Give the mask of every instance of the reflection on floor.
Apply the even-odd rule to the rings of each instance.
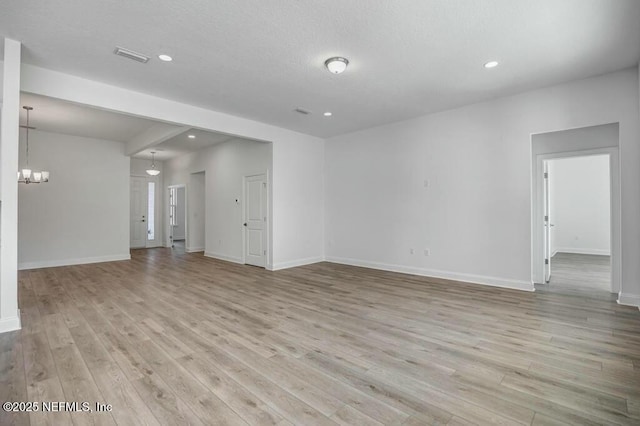
[[[598,290],[610,292],[611,269],[610,262],[610,256],[577,254],[565,253],[557,253],[551,260],[551,279],[549,285],[551,287],[566,290]]]
[[[185,244],[185,240],[174,240],[173,243],[173,249],[175,253],[180,254],[184,254],[186,251]]]

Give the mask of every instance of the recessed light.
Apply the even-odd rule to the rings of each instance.
[[[189,134],[188,137],[190,139],[195,139],[196,137],[195,135],[191,134]]]
[[[496,67],[499,63],[496,61],[490,61],[486,63],[485,62],[484,67],[488,69]]]
[[[169,62],[173,60],[171,56],[165,54],[161,54],[157,57],[162,61]]]
[[[332,113],[330,112],[324,112],[324,114],[322,114],[326,117],[328,117],[332,116]]]
[[[333,74],[339,74],[345,71],[349,63],[347,59],[343,57],[333,57],[326,60],[325,63],[326,68]]]

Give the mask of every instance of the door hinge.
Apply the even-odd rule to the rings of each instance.
[[[268,254],[266,252],[266,250],[263,251],[264,255]]]
[[[548,177],[548,172],[544,172],[544,178],[547,179]]]
[[[545,259],[545,265],[548,265],[549,263],[549,259]]]
[[[544,221],[547,222],[549,221],[549,219],[548,215],[545,215],[544,217]]]
[[[263,187],[266,188],[266,182],[263,182]]]

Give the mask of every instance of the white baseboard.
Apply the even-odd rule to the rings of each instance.
[[[16,317],[12,317],[0,319],[0,333],[2,333],[19,330],[21,329],[20,311],[18,308]]]
[[[18,264],[18,270],[24,270],[35,269],[52,267],[67,266],[85,264],[108,262],[117,261],[130,260],[131,256],[128,252],[127,254],[106,256],[93,257],[51,260],[28,262],[22,262]]]
[[[527,291],[535,291],[534,285],[529,281],[514,280],[470,274],[436,270],[408,266],[387,264],[348,258],[331,257],[327,257],[325,261],[336,263],[401,273],[459,281],[467,283],[477,284],[505,288]]]
[[[205,250],[205,248],[203,247],[196,247],[194,248],[186,248],[186,252],[191,253],[200,252],[204,252]]]
[[[593,249],[571,248],[558,248],[554,251],[552,257],[559,253],[577,254],[596,255],[611,256],[610,250],[600,249]]]
[[[269,265],[267,269],[274,271],[312,264],[324,261],[324,257],[311,257],[276,263]]]
[[[627,294],[620,292],[618,296],[618,298],[617,303],[623,305],[638,307],[640,310],[640,295],[628,294],[627,292]]]
[[[206,251],[204,253],[205,258],[206,257],[214,258],[216,259],[235,263],[240,264],[244,264],[243,259],[241,258],[226,255],[218,253]]]

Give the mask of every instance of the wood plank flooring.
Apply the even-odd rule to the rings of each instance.
[[[21,271],[19,291],[23,330],[0,335],[0,401],[83,401],[113,404],[112,412],[38,412],[26,414],[0,412],[0,424],[92,424],[365,425],[494,424],[517,425],[640,425],[640,311],[616,304],[610,297],[548,291],[522,292],[324,263],[275,272],[208,259],[199,254],[183,254],[160,248],[132,252],[132,261]]]
[[[558,252],[551,258],[551,277],[549,285],[558,289],[571,290],[598,290],[610,292],[611,286],[611,273],[610,256],[598,255],[590,255]]]

